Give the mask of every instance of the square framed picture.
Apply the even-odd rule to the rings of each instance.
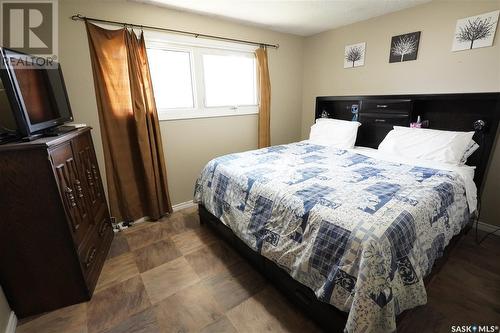
[[[452,47],[452,51],[458,51],[492,46],[497,26],[500,10],[456,20],[457,21],[454,38]]]
[[[353,44],[345,46],[344,61],[344,68],[351,68],[363,66],[365,61],[366,41],[361,43]]]
[[[418,51],[421,32],[419,30],[418,32],[414,32],[400,35],[392,37],[391,42],[390,54],[389,59],[389,63],[400,62],[407,61],[416,60]]]

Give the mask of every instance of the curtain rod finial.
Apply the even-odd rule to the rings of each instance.
[[[80,14],[75,14],[77,15],[73,15],[72,14],[71,19],[75,21],[79,20],[83,20],[86,18]]]

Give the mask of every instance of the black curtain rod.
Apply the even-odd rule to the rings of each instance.
[[[148,29],[152,30],[163,31],[173,33],[193,36],[196,38],[200,37],[205,38],[239,43],[273,48],[279,48],[279,44],[270,44],[244,40],[230,38],[193,32],[173,29],[152,26],[135,24],[108,20],[100,19],[89,17],[84,16],[80,14],[72,15],[71,19],[75,21],[88,21],[118,25],[126,27],[136,27],[142,29]]]

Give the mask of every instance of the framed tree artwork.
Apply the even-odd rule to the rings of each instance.
[[[454,38],[452,47],[452,51],[457,51],[492,46],[498,21],[500,10],[456,20],[457,21]]]
[[[365,41],[361,43],[353,44],[345,46],[344,61],[344,68],[352,68],[362,66],[364,65],[365,57],[366,45]]]
[[[416,60],[418,51],[420,36],[421,32],[420,31],[414,32],[400,35],[392,37],[391,42],[389,61],[390,63],[407,61]]]

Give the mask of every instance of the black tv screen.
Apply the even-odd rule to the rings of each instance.
[[[4,48],[2,48],[2,56],[1,77],[10,102],[12,111],[16,119],[19,131],[21,135],[28,136],[34,133],[40,132],[59,125],[73,120],[72,112],[70,106],[60,65],[54,61],[51,66],[46,66],[42,67],[34,65],[28,61],[30,56]]]

